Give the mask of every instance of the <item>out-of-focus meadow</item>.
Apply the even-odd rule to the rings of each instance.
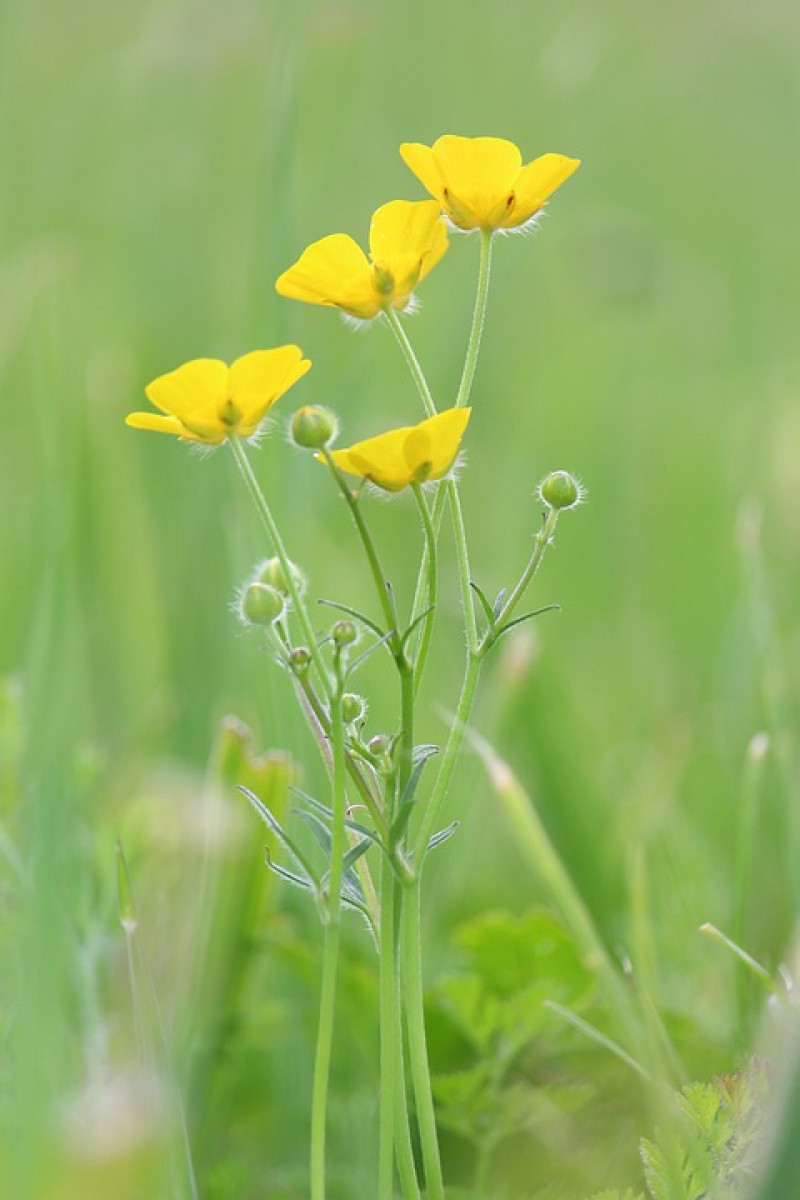
[[[0,1190],[15,1200],[188,1195],[177,1088],[203,1198],[300,1200],[304,1191],[319,935],[313,907],[279,889],[263,867],[263,832],[229,782],[258,778],[281,805],[287,760],[252,761],[226,713],[252,728],[254,754],[286,752],[313,782],[321,772],[284,680],[228,610],[236,586],[267,548],[226,450],[205,457],[122,424],[150,379],[184,361],[297,341],[315,368],[276,410],[277,425],[254,459],[289,546],[321,595],[367,605],[368,581],[325,472],[287,446],[282,424],[298,403],[318,401],[337,410],[347,442],[419,418],[418,399],[387,329],[351,333],[333,313],[277,298],[273,281],[313,238],[341,230],[364,242],[371,212],[388,199],[424,196],[396,149],[446,132],[510,137],[528,159],[550,149],[584,160],[532,238],[497,239],[486,339],[475,383],[463,492],[475,576],[490,593],[517,577],[539,519],[533,488],[550,468],[570,467],[584,479],[590,502],[563,520],[534,597],[563,607],[507,643],[487,673],[474,722],[527,788],[613,953],[669,1030],[685,1081],[733,1071],[777,1036],[758,988],[699,926],[714,923],[773,972],[787,960],[800,898],[797,709],[800,656],[800,240],[797,235],[800,11],[781,0],[468,4],[318,0],[61,5],[33,0],[4,8],[0,28],[1,133],[0,376],[2,380],[0,619]],[[463,824],[428,871],[426,941],[431,1031],[447,1178],[465,1187],[483,1153],[487,1195],[580,1199],[603,1187],[641,1186],[636,1144],[655,1123],[633,1072],[554,1015],[534,1027],[495,1110],[478,1111],[476,1066],[492,1052],[466,1033],[455,978],[507,1000],[526,971],[526,918],[549,898],[518,849],[477,758],[466,756],[451,805]],[[334,1066],[333,1197],[372,1200],[376,1072],[375,965],[366,934],[348,925]],[[455,393],[472,309],[477,241],[455,237],[408,330],[440,397]],[[461,653],[452,547],[445,538],[440,643],[420,709],[426,739],[439,739],[455,697]],[[411,588],[409,499],[372,507],[398,592]],[[374,696],[372,733],[389,719],[389,697]],[[119,900],[118,841],[129,871]]]

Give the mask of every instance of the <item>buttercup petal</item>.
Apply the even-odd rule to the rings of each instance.
[[[252,352],[235,360],[230,369],[229,383],[230,393],[242,413],[245,424],[258,423],[273,404],[298,380],[311,368],[311,361],[304,358],[299,347],[289,344],[275,349]]]
[[[515,199],[508,223],[514,226],[524,223],[541,208],[549,197],[580,166],[580,160],[553,153],[547,153],[528,164],[522,169],[514,187]]]
[[[519,150],[514,144],[503,139],[489,137],[469,138],[446,134],[435,142],[432,151],[437,168],[446,186],[445,203],[456,223],[462,223],[462,211],[466,219],[476,225],[490,226],[501,222],[504,208],[512,192],[522,164]]]
[[[310,303],[340,307],[359,316],[374,316],[380,307],[373,291],[370,265],[365,254],[352,238],[344,234],[333,234],[312,243],[303,253],[298,261],[278,278],[275,287],[280,295]]]
[[[435,200],[417,202],[393,201],[379,208],[373,216],[370,231],[370,253],[375,264],[391,273],[394,288],[387,298],[397,307],[404,307],[418,282],[427,275],[445,253],[448,243],[447,233],[439,205]]]
[[[435,200],[414,202],[398,200],[383,205],[373,215],[370,228],[370,253],[373,261],[390,261],[399,257],[419,255],[427,251],[435,236],[437,225],[441,224],[441,208]]]
[[[188,431],[176,417],[150,412],[134,412],[126,416],[125,423],[129,426],[137,429],[167,433],[183,437],[188,435]]]
[[[471,408],[451,408],[440,413],[410,430],[405,449],[406,455],[413,473],[417,473],[424,464],[430,464],[427,477],[433,480],[443,477],[450,469],[458,453],[460,443],[471,415]]]
[[[403,160],[433,197],[441,202],[444,184],[436,164],[432,149],[425,145],[417,143],[405,143],[400,146],[400,154]]]
[[[144,389],[147,397],[156,407],[181,419],[199,414],[207,415],[216,414],[220,402],[226,394],[228,371],[226,363],[216,359],[197,359],[190,361],[173,371],[157,378]]]
[[[442,478],[451,467],[458,452],[460,441],[470,417],[471,409],[462,408],[447,410],[414,426],[398,428],[333,453],[334,462],[343,470],[369,480],[388,491],[398,491],[412,483]]]

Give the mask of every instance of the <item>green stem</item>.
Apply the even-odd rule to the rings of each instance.
[[[395,1032],[396,1073],[395,1078],[396,1089],[395,1110],[395,1149],[397,1168],[403,1200],[421,1200],[416,1164],[412,1147],[405,1074],[402,1012],[401,973],[396,971],[396,980],[397,986]],[[402,911],[403,892],[396,890],[395,896],[398,909],[396,924],[400,923],[398,914]]]
[[[365,804],[377,831],[384,843],[388,844],[388,827],[384,814],[352,755],[345,750],[345,762],[347,771]],[[303,698],[324,736],[330,741],[331,731],[330,722],[326,713],[307,676],[295,674],[296,683],[301,692]]]
[[[233,435],[228,441],[238,467],[264,525],[273,548],[281,564],[290,598],[303,632],[308,648],[326,694],[330,693],[329,676],[318,646],[316,635],[311,624],[305,604],[296,584],[291,562],[286,551],[276,523],[248,459],[244,448],[239,438]]]
[[[445,486],[450,507],[456,550],[462,608],[468,652],[472,653],[476,651],[478,642],[476,621],[471,586],[471,574],[466,533],[457,485],[453,479],[446,479]]]
[[[347,504],[363,546],[372,575],[379,601],[387,628],[386,632],[392,634],[390,645],[396,658],[400,655],[398,625],[393,601],[387,585],[387,579],[381,567],[376,548],[360,508],[357,497],[353,493],[336,464],[328,448],[324,447],[321,453],[333,477]]]
[[[470,652],[456,710],[442,757],[434,786],[426,806],[415,840],[415,849],[413,858],[419,873],[429,840],[451,782],[474,702],[483,657]]]
[[[482,229],[480,233],[480,256],[478,282],[472,322],[466,357],[455,406],[462,407],[468,403],[478,357],[485,320],[491,269],[492,239],[492,230]]]
[[[405,890],[402,924],[403,942],[403,987],[408,1035],[409,1057],[415,1097],[425,1176],[426,1200],[444,1200],[444,1188],[438,1142],[425,1029],[421,950],[421,885],[419,879]]]
[[[380,929],[379,990],[380,1024],[380,1107],[379,1130],[379,1200],[393,1200],[394,1188],[394,1141],[397,1089],[397,1046],[398,1002],[396,977],[395,914],[395,877],[387,856],[381,856],[380,871],[381,916]]]
[[[511,616],[518,603],[541,564],[544,554],[554,535],[560,511],[554,508],[548,508],[541,528],[534,539],[534,547],[528,563],[519,579],[490,628],[486,632],[478,648],[479,654],[484,654],[494,642],[499,632]]]
[[[332,798],[333,819],[331,834],[331,858],[323,954],[320,1010],[314,1070],[311,1123],[311,1200],[326,1200],[325,1163],[326,1123],[336,994],[336,983],[340,941],[342,864],[346,845],[345,820],[345,776],[344,733],[341,709],[341,686],[338,685],[331,700]]]
[[[427,574],[427,593],[423,602],[420,596],[420,610],[424,602],[424,608],[429,610],[422,624],[422,629],[414,665],[414,690],[418,691],[425,666],[432,636],[438,592],[438,571],[436,537],[429,509],[420,485],[413,484],[413,491],[419,509],[425,540],[420,580]],[[416,619],[419,614],[416,596],[412,619]]]
[[[383,310],[385,318],[396,338],[409,366],[411,373],[420,395],[427,417],[435,416],[437,411],[426,379],[419,362],[397,312],[391,306]]]

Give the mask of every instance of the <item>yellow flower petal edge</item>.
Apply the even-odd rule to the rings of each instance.
[[[441,136],[431,147],[417,143],[404,143],[400,148],[401,158],[439,204],[451,223],[464,231],[479,228],[492,230],[521,228],[534,218],[552,194],[580,166],[580,160],[549,152],[523,166],[520,151],[514,143],[494,137],[469,138],[453,135]]]
[[[370,231],[370,257],[366,255],[352,238],[344,234],[329,235],[309,245],[297,262],[280,276],[275,285],[279,295],[309,303],[336,307],[351,316],[363,320],[373,319],[388,307],[401,310],[408,306],[417,285],[439,261],[447,249],[448,239],[439,204],[433,201],[400,201],[389,202],[373,214]]]
[[[233,434],[246,439],[255,434],[267,413],[277,400],[311,368],[311,363],[294,344],[276,348],[251,352],[235,360],[231,366],[217,359],[195,359],[156,379],[144,389],[147,397],[160,412],[133,412],[126,417],[126,423],[134,428],[167,433],[178,436],[181,440],[217,445]]]
[[[458,453],[461,441],[472,411],[464,407],[446,410],[413,426],[398,428],[332,453],[333,460],[341,470],[368,480],[386,491],[397,492],[414,483],[423,483],[440,479],[451,469]]]

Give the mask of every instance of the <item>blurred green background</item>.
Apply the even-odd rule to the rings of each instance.
[[[320,772],[284,682],[228,610],[236,586],[267,549],[227,453],[203,456],[123,426],[148,380],[193,356],[225,357],[296,340],[315,368],[277,410],[277,426],[254,460],[291,550],[320,596],[368,604],[367,580],[324,472],[286,445],[282,422],[301,401],[337,409],[347,441],[417,419],[418,402],[388,330],[348,331],[334,314],[278,299],[272,283],[312,239],[341,230],[365,242],[370,213],[389,198],[423,198],[396,148],[448,132],[510,137],[528,159],[549,150],[582,157],[582,169],[554,198],[535,237],[496,240],[492,293],[462,482],[475,576],[489,593],[516,578],[538,523],[535,483],[552,467],[577,471],[590,503],[564,519],[535,595],[564,609],[507,645],[487,674],[475,720],[528,789],[615,955],[622,961],[649,946],[652,998],[673,1027],[689,1079],[741,1066],[756,1033],[757,997],[743,1026],[730,957],[696,932],[705,920],[731,931],[772,971],[788,953],[798,902],[797,703],[800,500],[800,240],[797,235],[800,10],[782,0],[491,4],[309,0],[64,5],[35,1],[3,5],[0,28],[0,352],[4,421],[0,450],[0,674],[0,901],[3,1165],[13,1197],[158,1196],[166,1149],[140,1128],[127,1069],[136,1035],[178,1072],[204,1197],[302,1197],[319,931],[312,911],[261,880],[261,835],[230,788],[219,789],[219,719],[233,712],[251,727],[257,751],[283,750]],[[466,759],[452,800],[463,826],[430,870],[428,935],[434,1059],[457,1055],[434,998],[436,983],[463,965],[457,928],[490,908],[518,915],[546,899],[506,830],[478,763]],[[585,1065],[592,1096],[561,1136],[568,1148],[551,1162],[536,1127],[513,1141],[507,1196],[581,1196],[636,1180],[636,1137],[651,1130],[619,1079],[609,1085],[598,1057]],[[374,1104],[373,964],[367,939],[355,925],[348,943],[333,1145],[342,1196],[372,1198],[363,1148]],[[408,328],[441,405],[457,388],[472,305],[478,243],[456,236]],[[439,739],[456,694],[460,649],[452,546],[445,539],[441,649],[421,705],[426,738]],[[160,1000],[132,1002],[117,900],[116,839],[123,839],[140,915],[133,980]],[[411,588],[410,502],[372,506],[399,594]],[[79,1106],[99,1107],[122,1140],[122,1151],[63,1133]],[[472,1149],[455,1131],[445,1146],[450,1178],[465,1180]],[[759,730],[771,738],[765,760],[747,762],[748,745]],[[374,732],[392,716],[389,696],[373,696]]]

